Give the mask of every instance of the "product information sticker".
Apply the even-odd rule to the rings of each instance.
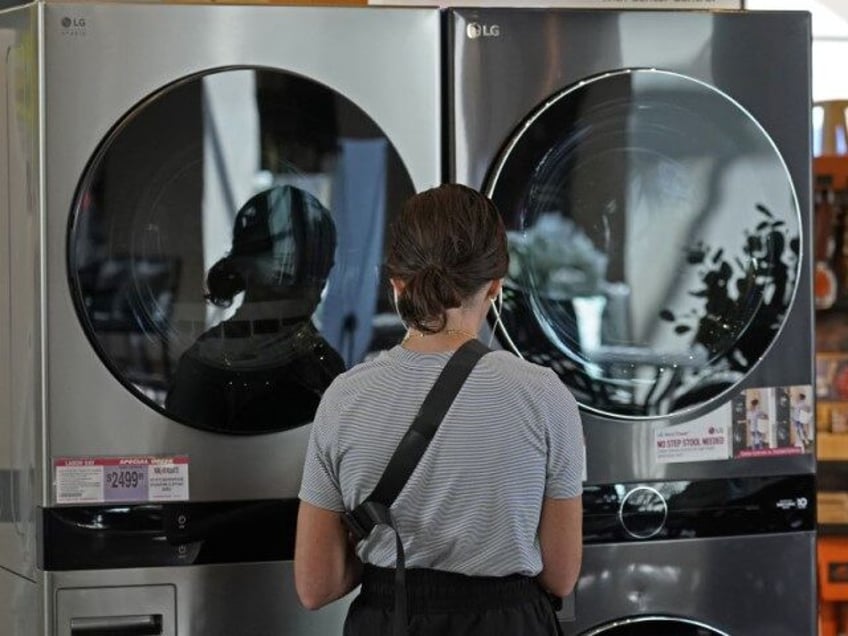
[[[707,415],[680,424],[654,429],[653,434],[654,456],[657,463],[705,461],[813,453],[816,423],[811,402],[812,385],[778,387],[748,388],[733,396],[730,401]]]
[[[131,457],[105,457],[55,458],[53,462],[56,504],[91,503],[181,501],[189,499],[189,456],[135,456]]]
[[[654,431],[654,442],[655,458],[658,463],[670,463],[700,461],[710,461],[726,459],[730,456],[731,440],[729,432],[730,409],[729,405],[725,405],[709,415],[681,424]]]
[[[733,458],[743,458],[812,453],[815,427],[812,399],[812,385],[757,388],[746,389],[733,399]]]

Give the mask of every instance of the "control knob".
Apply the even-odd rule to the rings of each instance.
[[[668,512],[667,503],[663,496],[655,489],[647,486],[639,486],[631,490],[622,498],[618,513],[619,521],[627,534],[636,539],[648,539],[658,534],[664,526]]]

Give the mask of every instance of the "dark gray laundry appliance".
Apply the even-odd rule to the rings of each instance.
[[[496,202],[507,225],[511,257],[497,331],[498,344],[557,372],[581,405],[586,443],[585,560],[572,609],[561,614],[567,634],[717,636],[811,636],[815,633],[813,336],[810,247],[810,18],[806,12],[613,11],[458,8],[447,13],[447,179],[482,189]]]
[[[10,636],[101,634],[228,636],[341,633],[345,601],[313,613],[299,606],[293,585],[292,562],[298,487],[314,409],[329,382],[346,368],[398,342],[405,329],[394,313],[380,272],[385,228],[405,197],[441,182],[440,20],[438,10],[202,4],[36,2],[0,13],[0,313],[0,633]]]
[[[589,485],[584,490],[584,552],[581,576],[567,613],[560,614],[565,633],[597,636],[814,636],[817,632],[815,552],[815,484],[814,475],[744,477]]]

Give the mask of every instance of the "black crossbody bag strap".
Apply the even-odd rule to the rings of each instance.
[[[395,531],[396,540],[395,602],[393,636],[404,636],[407,632],[407,622],[405,576],[405,557],[401,539],[392,521],[389,509],[412,474],[465,381],[481,357],[491,350],[475,338],[463,344],[451,357],[424,400],[412,424],[401,440],[370,496],[353,510],[346,512],[344,518],[347,525],[357,542],[367,537],[376,525],[387,525]]]

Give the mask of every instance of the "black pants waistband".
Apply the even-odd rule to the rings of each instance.
[[[536,600],[543,596],[542,590],[534,578],[518,574],[501,577],[472,576],[430,569],[414,568],[406,570],[406,585],[409,613],[473,611],[516,605]],[[395,570],[366,564],[363,569],[361,595],[362,602],[388,610],[394,609]]]

